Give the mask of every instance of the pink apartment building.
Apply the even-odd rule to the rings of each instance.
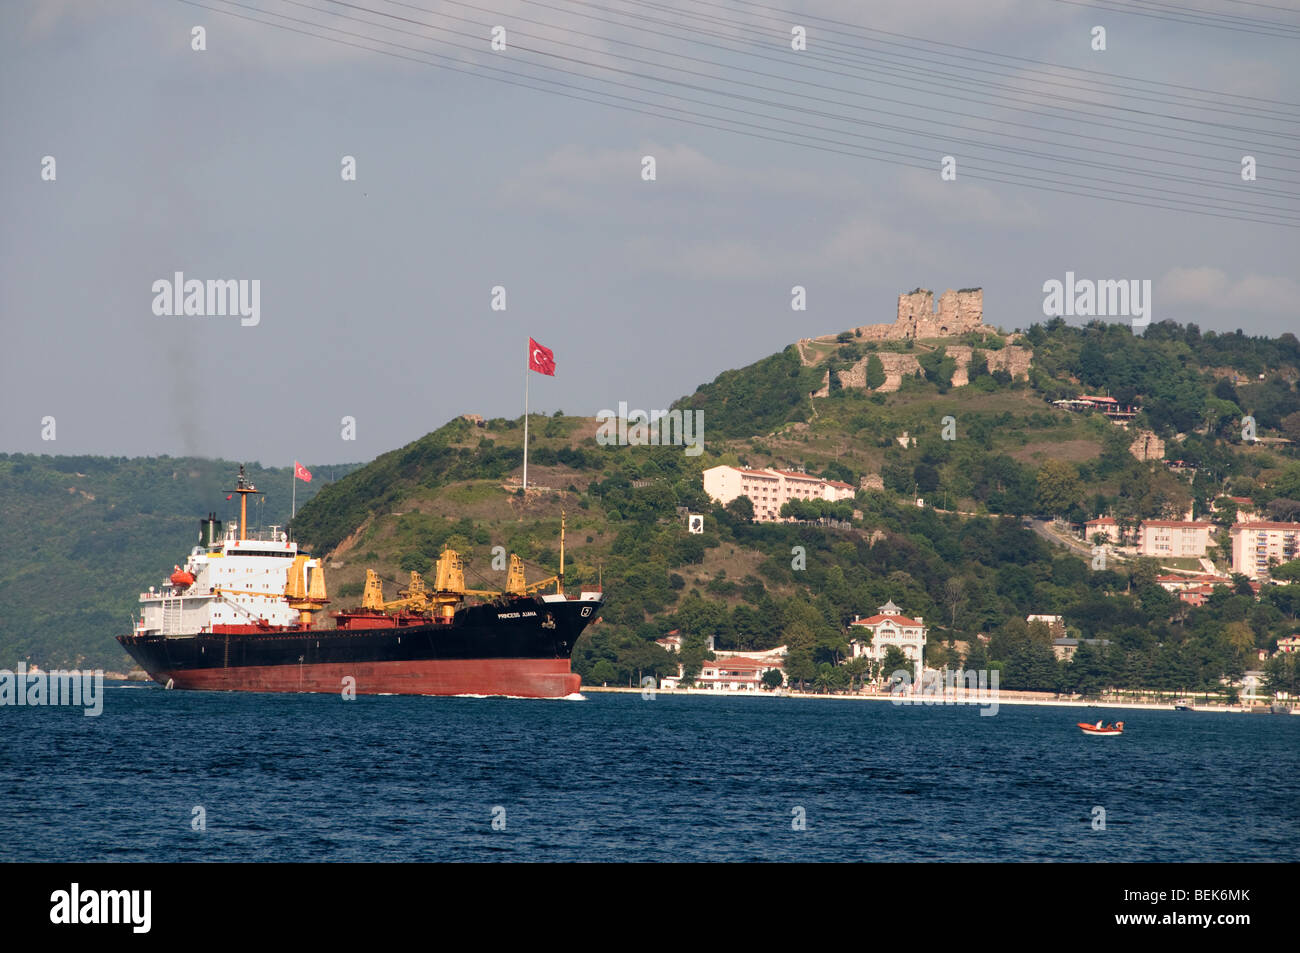
[[[778,521],[781,507],[786,501],[822,499],[831,501],[852,500],[855,494],[854,488],[848,484],[796,472],[771,469],[752,470],[722,465],[703,471],[704,491],[714,500],[724,505],[741,496],[748,496],[753,504],[756,521]]]
[[[1271,559],[1284,564],[1300,557],[1300,523],[1290,523],[1258,521],[1235,524],[1229,531],[1232,542],[1232,570],[1253,579],[1268,577]]]

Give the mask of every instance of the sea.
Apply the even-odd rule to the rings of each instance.
[[[756,696],[598,694],[562,700],[185,692],[131,683],[106,685],[102,714],[87,718],[79,708],[0,708],[0,861],[98,861],[964,861],[1297,861],[1300,854],[1300,717],[1192,712],[1002,706],[990,717],[974,706],[897,706],[889,702]],[[1127,723],[1122,737],[1087,738],[1075,723],[1103,718]]]

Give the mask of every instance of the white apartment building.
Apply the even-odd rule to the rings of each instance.
[[[1235,524],[1229,531],[1232,544],[1232,571],[1245,575],[1252,580],[1267,577],[1271,559],[1276,559],[1277,563],[1286,563],[1300,557],[1300,523],[1287,523],[1258,521]]]
[[[1139,530],[1138,549],[1141,555],[1159,557],[1188,557],[1199,558],[1205,556],[1215,526],[1211,522],[1150,520],[1142,523]]]
[[[780,509],[786,501],[822,499],[831,501],[852,500],[855,494],[854,488],[846,483],[821,478],[802,473],[772,469],[753,470],[721,465],[703,471],[704,491],[714,500],[725,505],[740,496],[748,496],[753,504],[756,521],[774,521],[780,519]]]

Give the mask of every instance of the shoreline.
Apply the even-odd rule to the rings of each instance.
[[[871,701],[896,703],[901,707],[942,707],[965,705],[985,708],[994,706],[1009,705],[1093,709],[1123,709],[1157,711],[1174,711],[1174,702],[1098,701],[1033,697],[1024,693],[1006,692],[982,696],[972,692],[959,699],[953,696],[921,695],[910,697],[898,703],[893,695],[878,693],[826,694],[783,690],[780,694],[764,691],[736,691],[724,689],[650,689],[626,687],[581,685],[579,691],[583,693],[640,694],[647,692],[657,695],[733,697],[756,697],[853,701]],[[1189,714],[1201,712],[1243,714],[1270,714],[1269,705],[1246,706],[1203,703],[1195,706]],[[1300,715],[1300,710],[1293,708],[1291,713]]]

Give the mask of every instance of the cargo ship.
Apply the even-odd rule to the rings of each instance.
[[[504,591],[466,589],[462,555],[448,548],[440,554],[431,586],[415,571],[397,601],[384,601],[382,579],[369,569],[360,607],[330,613],[334,625],[321,625],[316,618],[328,603],[323,561],[305,553],[278,526],[252,533],[247,524],[247,498],[260,492],[246,479],[242,465],[232,495],[239,494],[239,524],[225,529],[214,513],[200,521],[199,543],[161,584],[140,595],[141,612],[130,633],[117,640],[150,677],[169,688],[266,692],[514,696],[552,699],[577,693],[581,681],[569,664],[576,640],[604,603],[600,587],[570,595],[564,591],[564,517],[561,521],[559,574],[527,584],[521,559],[511,553]]]

